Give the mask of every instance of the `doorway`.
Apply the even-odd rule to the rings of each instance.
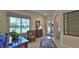
[[[53,36],[53,24],[52,20],[48,20],[47,23],[47,35]]]

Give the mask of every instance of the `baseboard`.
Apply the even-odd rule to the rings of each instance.
[[[61,48],[72,48],[74,47],[67,45],[63,44],[59,44],[63,47]]]
[[[54,40],[54,37],[53,40],[54,42],[58,48],[74,48],[72,46],[66,45],[62,43],[59,42],[59,43]]]

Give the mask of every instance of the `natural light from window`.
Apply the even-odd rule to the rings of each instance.
[[[14,31],[13,30],[17,32],[18,33],[27,33],[28,29],[29,31],[29,26],[30,20],[25,18],[21,18],[13,17],[9,17],[10,21],[10,32]]]

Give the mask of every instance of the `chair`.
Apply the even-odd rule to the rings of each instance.
[[[35,32],[34,30],[29,30],[27,33],[27,39],[31,42],[36,41]]]
[[[5,39],[5,36],[4,35],[0,35],[0,48],[4,48],[4,45],[5,41],[4,43]]]

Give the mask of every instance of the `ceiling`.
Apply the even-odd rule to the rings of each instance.
[[[30,11],[35,13],[44,15],[45,12],[47,15],[53,15],[55,13],[59,14],[71,11],[72,10],[30,10]]]
[[[47,15],[52,15],[54,11],[55,10],[30,10],[30,11],[38,14],[42,14],[42,16],[45,12]]]
[[[44,13],[47,12],[45,13],[49,12],[53,12],[55,10],[32,10],[30,11],[40,13]]]

